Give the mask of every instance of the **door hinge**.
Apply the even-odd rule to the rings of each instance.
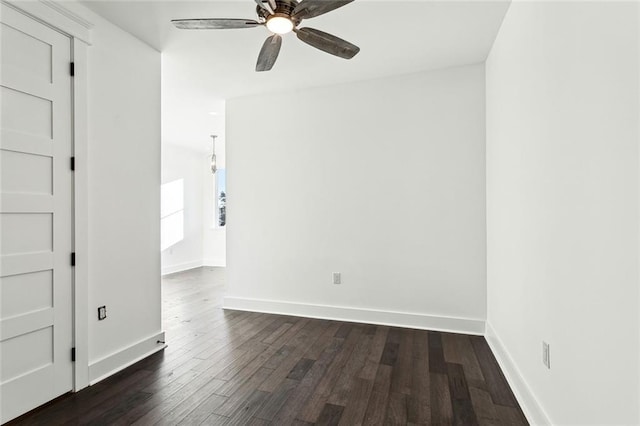
[[[71,349],[71,361],[74,362],[76,361],[76,348],[74,347],[72,348]]]
[[[75,158],[73,155],[70,160],[70,167],[72,171],[75,171]]]
[[[76,266],[76,253],[74,252],[72,253],[71,254],[71,266]]]
[[[74,62],[70,62],[70,76],[75,76],[75,66]]]

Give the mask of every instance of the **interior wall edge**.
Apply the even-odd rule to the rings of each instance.
[[[513,360],[495,329],[487,319],[486,323],[485,338],[505,377],[529,423],[533,426],[544,426],[553,424],[535,396],[527,382],[521,373],[517,365]]]
[[[416,313],[397,312],[338,306],[321,305],[272,300],[231,297],[225,297],[223,304],[223,310],[235,310],[294,316],[341,321],[409,328],[476,335],[484,335],[485,329],[485,319],[460,318]]]
[[[137,342],[105,357],[93,362],[89,366],[89,384],[93,385],[100,381],[105,379],[149,356],[167,347],[165,343],[165,332],[161,331]]]
[[[162,268],[161,275],[163,276],[192,269],[200,267],[205,265],[202,259],[198,259],[192,261],[184,262],[172,265],[164,266],[164,264]]]
[[[226,267],[226,259],[222,257],[216,257],[218,258],[211,257],[213,258],[205,258],[202,263],[203,263],[202,266],[213,267]]]

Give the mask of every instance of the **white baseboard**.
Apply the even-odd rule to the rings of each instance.
[[[203,266],[218,267],[226,267],[226,259],[224,258],[208,258],[203,260]]]
[[[527,419],[532,426],[543,426],[552,425],[552,423],[533,393],[501,340],[489,322],[487,320],[485,337],[494,355]]]
[[[173,265],[162,265],[161,272],[162,276],[191,269],[197,268],[203,266],[202,260],[197,260],[193,261],[185,262]]]
[[[394,312],[345,307],[307,304],[257,299],[226,297],[223,304],[224,309],[258,312],[334,320],[421,329],[480,335],[484,335],[484,320],[436,316],[414,313]]]
[[[136,343],[94,362],[90,363],[89,368],[89,384],[92,385],[145,358],[165,348],[166,344],[159,342],[165,342],[165,333],[161,332],[152,336],[146,338]]]

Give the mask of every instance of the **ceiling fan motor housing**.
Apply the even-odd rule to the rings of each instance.
[[[256,10],[259,17],[265,20],[273,16],[279,16],[284,17],[289,19],[297,26],[301,21],[292,17],[293,12],[295,8],[299,2],[296,0],[275,0],[276,4],[276,9],[272,15],[266,10],[259,6],[256,7]]]

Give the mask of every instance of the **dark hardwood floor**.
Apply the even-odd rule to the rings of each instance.
[[[357,425],[527,425],[526,421],[493,356],[483,337],[266,314],[221,310],[224,287],[224,270],[219,268],[201,268],[163,278],[164,323],[168,348],[85,390],[64,396],[16,420],[10,424],[63,425],[89,424],[94,425],[210,424],[263,425]]]

